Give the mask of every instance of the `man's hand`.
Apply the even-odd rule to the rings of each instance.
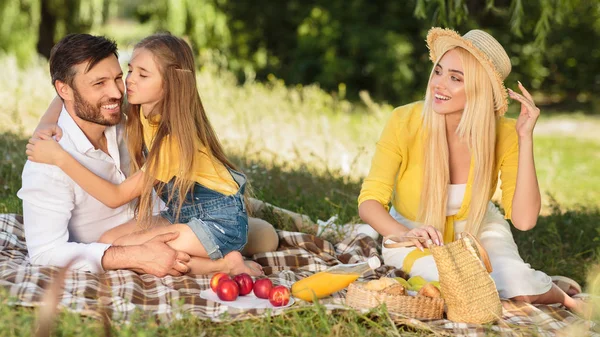
[[[189,272],[189,268],[186,263],[190,261],[190,256],[186,253],[177,251],[167,245],[167,242],[176,239],[179,235],[178,231],[159,235],[140,245],[128,246],[111,246],[105,253],[102,259],[102,265],[105,270],[124,269],[128,269],[140,273],[146,273],[161,277],[168,275],[176,276],[180,276]]]
[[[188,254],[181,252],[175,250],[165,243],[175,239],[179,236],[179,232],[172,232],[155,236],[155,237],[140,246],[146,251],[145,258],[141,261],[143,270],[147,273],[155,275],[159,277],[180,273],[180,275],[186,273],[190,270],[185,263],[190,261],[190,257]]]

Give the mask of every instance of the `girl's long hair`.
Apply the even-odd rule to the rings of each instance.
[[[194,185],[191,174],[195,155],[199,150],[196,146],[198,140],[206,147],[209,157],[213,157],[227,167],[237,170],[236,166],[226,157],[216,134],[209,121],[202,104],[197,88],[195,66],[192,49],[184,40],[168,33],[160,33],[144,38],[134,48],[145,48],[151,52],[161,73],[164,96],[155,106],[160,118],[152,144],[146,144],[148,153],[144,156],[144,141],[140,115],[140,105],[130,104],[127,118],[128,149],[131,156],[131,174],[135,173],[146,164],[142,193],[135,208],[138,221],[142,224],[151,218],[154,202],[152,192],[156,174],[160,165],[176,165],[172,163],[158,163],[158,155],[162,144],[168,141],[173,142],[179,151],[178,172],[175,176],[173,193],[169,193],[167,204],[174,200],[178,201],[175,210],[176,218],[178,218],[183,203]],[[158,184],[156,192],[160,195],[165,184]]]
[[[466,142],[470,151],[474,172],[471,191],[471,199],[467,221],[466,230],[472,234],[477,235],[486,212],[488,203],[491,197],[490,193],[494,177],[496,130],[496,123],[497,119],[494,109],[493,92],[491,82],[485,70],[474,56],[464,49],[457,47],[464,71],[464,80],[466,95],[466,103],[456,132],[462,141]],[[418,217],[418,221],[434,227],[444,234],[447,202],[447,188],[450,183],[449,162],[449,155],[445,122],[445,116],[435,113],[432,108],[432,95],[429,88],[426,93],[425,102],[423,110],[424,162],[423,182]],[[429,82],[434,74],[432,69]]]

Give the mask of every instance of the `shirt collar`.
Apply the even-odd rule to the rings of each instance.
[[[87,137],[76,123],[67,110],[64,104],[57,123],[64,133],[68,133],[73,143],[77,150],[81,153],[85,153],[90,150],[94,149],[94,147]]]

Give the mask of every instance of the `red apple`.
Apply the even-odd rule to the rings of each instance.
[[[270,279],[266,278],[261,278],[263,279],[259,279],[254,282],[253,290],[256,297],[265,299],[269,298],[269,294],[271,290],[273,287],[273,285]]]
[[[272,305],[277,307],[282,306],[284,306],[288,304],[290,300],[290,290],[286,286],[280,285],[272,288],[269,294],[269,300]]]
[[[217,292],[217,288],[219,283],[223,280],[229,280],[230,278],[228,274],[220,272],[213,275],[210,281],[210,285],[211,289],[215,292]]]
[[[232,301],[236,300],[239,294],[239,288],[236,282],[230,279],[226,279],[219,282],[217,289],[217,295],[221,300],[226,301]]]
[[[241,274],[237,275],[236,275],[233,280],[238,284],[239,288],[239,294],[240,296],[244,296],[252,292],[254,283],[252,279],[248,274],[244,273]]]

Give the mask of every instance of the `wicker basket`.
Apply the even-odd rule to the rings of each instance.
[[[410,317],[420,319],[439,319],[443,318],[444,308],[444,300],[441,298],[432,298],[424,296],[417,296],[399,295],[391,294],[381,291],[375,291],[369,290],[364,287],[365,283],[355,282],[349,285],[346,296],[346,304],[351,307],[358,309],[373,308],[385,303],[388,311],[394,313],[401,314]]]
[[[492,267],[487,253],[476,238],[467,232],[460,239],[442,246],[433,246],[431,250],[438,268],[442,292],[447,305],[447,316],[450,321],[483,324],[497,321],[502,315],[502,306],[495,283],[491,277]]]

